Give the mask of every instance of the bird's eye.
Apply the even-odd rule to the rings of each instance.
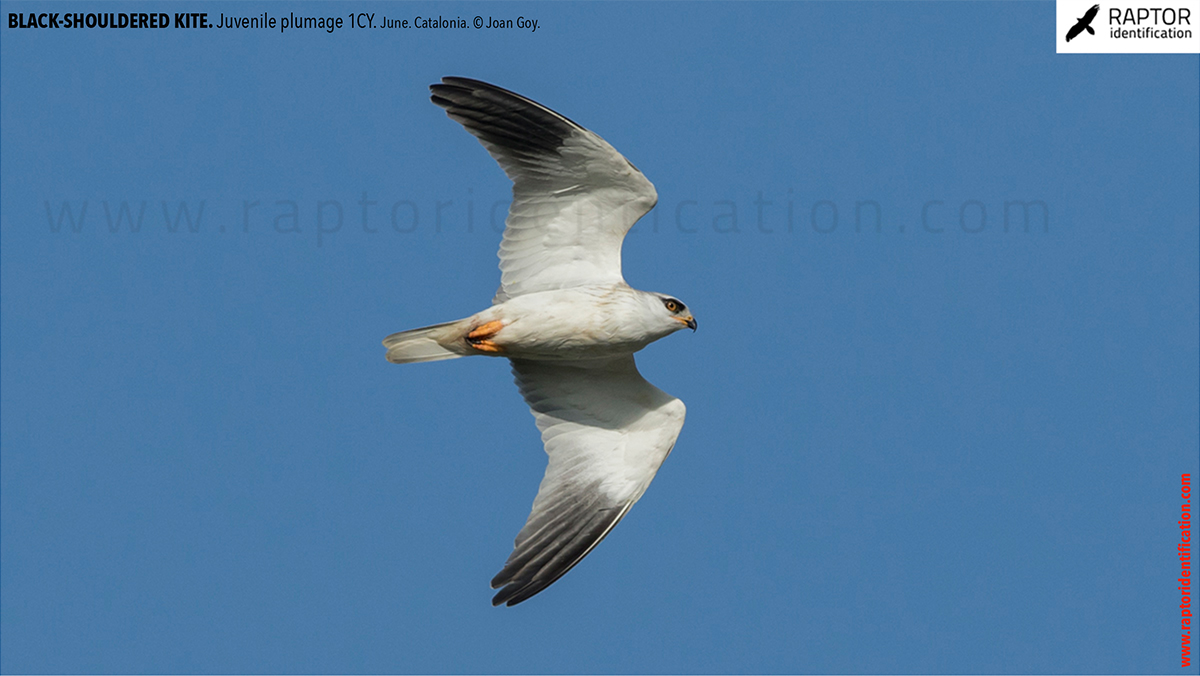
[[[684,306],[679,301],[672,299],[667,299],[663,301],[666,308],[669,312],[675,313],[681,310]]]

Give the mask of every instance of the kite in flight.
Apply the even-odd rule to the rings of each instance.
[[[498,590],[492,605],[515,605],[544,590],[584,558],[607,535],[645,491],[675,443],[685,419],[685,404],[646,381],[639,373],[632,355],[652,342],[684,328],[697,329],[691,311],[675,297],[632,289],[621,276],[621,245],[628,230],[657,203],[657,192],[641,172],[602,138],[565,117],[523,96],[474,79],[447,77],[431,87],[431,100],[479,140],[513,182],[513,196],[499,253],[502,282],[491,307],[464,319],[394,334],[383,340],[388,361],[399,364],[434,361],[474,355],[509,358],[518,387],[534,417],[550,460],[527,521],[516,537],[514,550],[490,586]]]
[[[1095,4],[1085,13],[1084,17],[1077,19],[1077,23],[1070,28],[1066,36],[1066,41],[1069,42],[1085,30],[1090,34],[1094,35],[1095,31],[1090,25],[1096,16],[1100,8],[1099,4]]]

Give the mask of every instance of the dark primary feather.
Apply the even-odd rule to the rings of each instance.
[[[504,587],[493,598],[493,605],[515,605],[539,593],[568,572],[599,544],[632,506],[632,502],[604,508],[593,504],[558,514],[544,529],[517,543],[504,568],[491,582],[492,589]]]
[[[444,77],[441,84],[430,85],[431,101],[446,110],[449,117],[459,123],[486,145],[493,146],[509,159],[522,165],[535,164],[537,157],[548,154],[557,155],[557,151],[572,134],[583,128],[567,118],[529,99],[499,87],[468,78]]]

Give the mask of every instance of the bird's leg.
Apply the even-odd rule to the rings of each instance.
[[[466,342],[474,348],[479,351],[493,354],[503,352],[502,348],[493,343],[491,340],[504,326],[503,322],[497,320],[486,323],[469,332],[466,336]]]

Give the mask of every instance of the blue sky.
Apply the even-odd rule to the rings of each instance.
[[[1200,420],[1200,61],[1197,56],[1055,56],[1052,3],[288,4],[192,4],[193,11],[219,12],[537,17],[538,31],[23,30],[0,27],[0,442],[0,670],[7,672],[1180,672],[1176,549],[1180,473],[1197,473]],[[652,487],[606,542],[549,590],[515,609],[492,609],[489,587],[527,513],[546,460],[505,361],[478,359],[399,367],[385,363],[380,340],[393,331],[459,318],[486,307],[498,282],[495,254],[509,183],[475,140],[428,101],[426,86],[445,75],[479,77],[534,98],[601,134],[656,183],[661,202],[624,243],[625,277],[636,287],[674,294],[694,309],[701,329],[661,340],[638,356],[644,375],[688,404],[687,426]],[[95,5],[37,5],[37,11],[98,11]],[[184,201],[196,231],[173,223]],[[54,226],[66,203],[78,221]],[[1028,233],[1018,202],[1033,203]]]

